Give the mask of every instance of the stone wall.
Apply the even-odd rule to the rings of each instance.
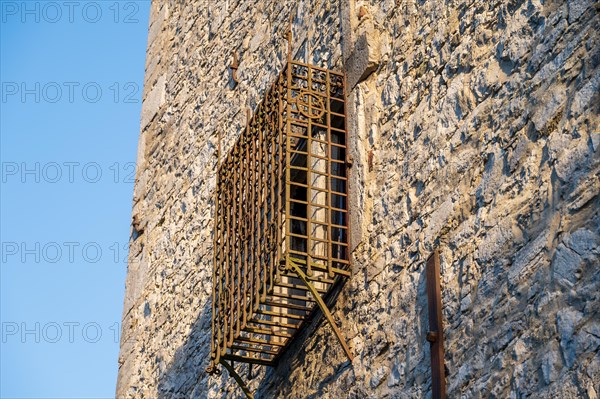
[[[424,263],[435,247],[441,250],[443,312],[449,397],[509,397],[598,398],[600,374],[600,4],[590,0],[439,1],[435,0],[268,0],[152,1],[141,129],[117,393],[118,398],[226,398],[242,396],[233,379],[208,377],[212,264],[212,219],[218,131],[222,132],[222,149],[228,150],[245,125],[245,108],[254,108],[283,65],[287,46],[284,36],[290,16],[294,15],[294,54],[297,59],[347,72],[350,88],[348,112],[352,154],[351,197],[354,276],[342,289],[333,311],[357,356],[350,365],[326,322],[316,320],[275,369],[255,368],[250,387],[262,398],[406,398],[431,396]],[[228,67],[235,51],[240,56],[239,85],[231,90]]]

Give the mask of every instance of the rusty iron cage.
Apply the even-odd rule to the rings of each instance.
[[[345,94],[345,76],[341,73],[289,60],[287,64],[256,109],[252,117],[249,112],[246,128],[218,167],[214,227],[214,256],[211,364],[206,371],[217,374],[216,364],[222,364],[241,385],[247,395],[252,397],[231,365],[233,361],[272,366],[317,305],[331,324],[347,355],[352,360],[351,353],[322,298],[339,281],[350,276],[349,251],[348,184],[346,153],[347,141]]]

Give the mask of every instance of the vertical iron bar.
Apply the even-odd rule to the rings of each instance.
[[[275,202],[276,168],[276,147],[275,138],[277,133],[275,125],[277,121],[277,114],[278,108],[275,94],[277,90],[276,86],[274,86],[271,93],[272,97],[269,102],[270,112],[269,128],[270,138],[269,149],[270,161],[269,174],[270,196],[270,207],[269,212],[270,216],[269,225],[269,265],[269,274],[270,278],[268,290],[269,294],[273,290],[274,280],[274,269],[276,266],[275,253],[275,239],[274,234],[276,234],[276,206]]]
[[[426,262],[426,277],[429,317],[429,330],[427,333],[427,339],[430,343],[432,386],[432,399],[442,399],[446,398],[446,392],[445,387],[446,383],[445,378],[444,355],[442,316],[441,290],[440,279],[440,268],[439,253],[437,248]]]
[[[255,212],[256,190],[256,185],[252,184],[250,207],[250,217],[251,227],[250,232],[251,240],[250,251],[251,249],[250,264],[250,268],[251,268],[249,276],[250,282],[250,312],[252,316],[255,309],[256,296],[254,292],[255,290],[256,253],[255,246]],[[249,129],[251,144],[250,171],[251,171],[250,180],[253,184],[256,180],[255,165],[256,167],[256,148],[255,144],[254,131],[252,126],[251,111],[248,109],[248,118],[250,125]]]
[[[280,271],[278,264],[282,259],[282,252],[281,248],[284,240],[283,234],[284,212],[285,201],[282,197],[284,190],[283,174],[286,156],[286,153],[283,138],[284,124],[285,122],[283,117],[284,111],[285,85],[285,81],[282,76],[279,76],[278,81],[278,114],[277,151],[278,155],[277,168],[277,186],[278,190],[277,201],[277,217],[276,240],[277,244],[275,262],[275,271],[276,275],[275,279],[278,283],[281,280]],[[286,69],[290,67],[288,62]]]
[[[227,269],[227,281],[226,286],[229,292],[229,300],[227,309],[230,310],[227,314],[227,319],[229,328],[228,335],[227,345],[232,346],[234,338],[234,317],[233,310],[235,305],[234,302],[234,290],[232,286],[234,282],[233,270],[235,261],[234,250],[235,241],[234,240],[234,232],[232,228],[234,221],[234,206],[233,208],[234,198],[233,193],[234,183],[232,173],[234,158],[233,153],[230,153],[228,164],[229,164],[228,172],[229,190],[228,188],[229,200],[228,209],[229,217],[227,229],[228,229],[228,243],[229,249],[227,253],[228,264]]]
[[[259,122],[259,127],[258,131],[259,139],[259,178],[258,182],[259,186],[259,222],[258,226],[259,252],[259,271],[258,275],[259,281],[259,293],[261,290],[260,301],[263,302],[266,300],[266,262],[264,262],[265,252],[264,248],[265,240],[265,236],[264,232],[265,228],[265,220],[266,216],[264,200],[266,199],[265,168],[266,163],[264,158],[265,154],[264,148],[265,142],[264,130],[265,114],[264,110],[265,104],[264,102],[259,104],[258,112]]]
[[[292,39],[292,21],[290,18],[290,29],[288,35],[288,60],[286,86],[286,111],[285,130],[286,152],[285,173],[286,177],[285,182],[285,196],[284,200],[285,204],[285,228],[286,232],[285,237],[285,252],[283,257],[286,257],[291,248],[291,224],[289,219],[290,213],[290,197],[291,189],[290,185],[291,179],[290,167],[291,163],[291,147],[290,142],[292,102],[292,64],[291,57],[292,47],[291,43]]]
[[[260,304],[260,279],[261,257],[260,244],[261,246],[260,237],[260,224],[261,220],[260,209],[260,199],[261,195],[260,178],[260,143],[258,137],[254,137],[256,156],[254,164],[255,170],[255,177],[256,193],[254,201],[255,214],[254,223],[255,252],[254,271],[254,294],[255,300],[253,309],[255,312]],[[256,126],[256,136],[260,135],[260,125],[257,121]]]
[[[229,309],[230,305],[228,293],[229,282],[230,258],[229,256],[230,252],[230,210],[229,201],[230,203],[229,182],[230,184],[228,169],[229,171],[229,154],[226,159],[225,164],[227,165],[225,175],[226,188],[225,193],[226,204],[224,208],[226,213],[225,218],[226,231],[225,236],[226,245],[225,250],[225,271],[224,275],[225,279],[224,287],[225,309]],[[229,340],[228,329],[229,331],[228,312],[224,312],[224,334],[222,354],[226,353]]]
[[[348,269],[352,274],[353,270],[351,259],[351,230],[350,226],[352,213],[350,205],[350,176],[347,159],[348,159],[348,142],[349,144],[347,109],[348,109],[347,96],[347,78],[345,72],[342,77],[342,86],[343,94],[342,99],[344,110],[343,114],[344,116],[344,124],[343,128],[344,132],[344,143],[345,159],[343,160],[344,170],[344,176],[346,179],[346,222],[345,224],[347,249],[346,250],[346,259],[348,262]]]
[[[311,179],[312,175],[311,171],[313,163],[312,160],[312,119],[310,118],[311,114],[312,90],[312,81],[311,77],[312,73],[311,67],[306,66],[307,76],[307,94],[308,98],[307,105],[308,109],[307,116],[307,191],[307,239],[307,261],[306,265],[307,275],[312,276],[313,274],[311,266],[313,249],[311,245],[311,237],[313,232],[311,228],[314,208],[311,204],[312,200],[312,189],[313,183]],[[299,89],[298,98],[299,100],[301,92]],[[297,106],[300,115],[300,105]],[[308,37],[307,39],[307,46],[308,44]]]
[[[244,283],[245,277],[243,273],[244,263],[244,240],[243,233],[244,215],[243,206],[244,184],[244,174],[243,169],[244,157],[243,146],[239,145],[244,141],[241,137],[236,145],[239,158],[236,165],[237,177],[237,222],[237,232],[238,242],[236,248],[236,255],[238,259],[237,264],[238,285],[237,310],[237,324],[236,337],[239,337],[243,322],[244,292]]]
[[[220,263],[218,256],[219,251],[218,248],[218,240],[219,230],[218,225],[221,219],[219,216],[219,200],[220,202],[219,193],[220,193],[219,186],[219,170],[220,144],[217,148],[217,170],[215,186],[215,203],[213,223],[214,223],[213,234],[213,275],[212,298],[212,314],[211,327],[212,331],[211,340],[211,358],[218,363],[218,358],[219,350],[216,348],[219,342],[218,333],[216,330],[215,322],[216,318],[216,309],[218,308],[216,292],[217,286],[219,285],[217,281],[218,270]]]
[[[325,114],[327,127],[326,140],[327,143],[326,148],[326,179],[327,181],[326,204],[331,206],[332,202],[332,184],[333,180],[331,172],[332,161],[331,163],[332,155],[331,124],[331,108],[330,85],[331,76],[328,70],[325,74],[326,86],[326,95],[325,100],[327,104],[325,105],[326,115]],[[331,209],[327,208],[326,212],[327,238],[327,266],[329,277],[335,277],[332,269],[333,255]]]
[[[244,294],[243,319],[244,317],[243,328],[245,328],[247,321],[252,315],[248,315],[248,309],[251,310],[250,289],[249,267],[250,247],[249,233],[250,227],[250,218],[249,205],[251,198],[251,188],[252,182],[250,178],[250,160],[252,155],[250,152],[250,144],[249,140],[250,132],[250,113],[247,109],[246,125],[243,140],[246,155],[244,160],[245,182],[244,209],[244,231],[245,235],[244,240]]]

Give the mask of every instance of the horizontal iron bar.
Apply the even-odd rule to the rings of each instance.
[[[315,70],[335,75],[339,77],[339,78],[343,78],[343,73],[341,72],[336,71],[323,68],[309,64],[304,63],[296,60],[294,60],[290,62],[291,65],[295,65],[308,68],[308,71],[313,70]]]
[[[312,310],[312,307],[308,307],[292,304],[277,302],[267,301],[269,300],[265,301],[264,305],[268,306],[284,308],[298,310],[302,311],[306,311],[308,312]]]
[[[309,292],[310,290],[305,286],[297,284],[285,283],[279,282],[274,285],[281,287],[291,289],[301,290],[302,291]],[[319,289],[317,291],[322,294],[328,293],[327,292],[327,290]],[[288,277],[290,276],[286,276],[284,277]]]
[[[308,279],[314,282],[316,282],[324,284],[334,284],[336,280],[332,280],[321,276],[315,275],[311,276],[307,276]],[[284,273],[283,276],[291,278],[298,278],[295,274],[291,273]]]
[[[236,355],[230,354],[225,354],[222,359],[237,362],[249,363],[268,366],[272,366],[273,364],[273,359],[262,359]]]
[[[282,332],[278,332],[271,329],[261,328],[257,326],[255,327],[256,326],[247,325],[243,330],[247,332],[262,335],[267,335],[284,338],[292,338],[292,335],[283,333]]]
[[[331,268],[332,271],[337,274],[348,277],[351,277],[352,273],[349,271],[337,268]],[[310,265],[312,269],[328,272],[328,267],[326,266],[311,262]],[[306,267],[306,261],[295,258],[294,257],[294,261]],[[306,253],[292,250],[288,251],[292,254],[306,255]],[[341,263],[346,263],[348,262],[340,259],[333,258],[331,261]],[[323,260],[327,260],[324,257]],[[333,281],[329,282],[333,284]],[[314,280],[312,279],[309,277],[310,280]]]
[[[328,129],[334,132],[334,133],[338,133],[347,135],[347,131],[338,128],[333,126],[328,126],[316,123],[315,124],[312,120],[310,124],[310,125],[320,127],[324,129]],[[289,121],[291,126],[295,126],[303,128],[307,128],[309,126],[309,122],[301,120],[294,119]],[[344,102],[339,99],[334,97],[330,99],[339,102]]]
[[[262,309],[260,309],[256,312],[258,313],[270,316],[277,317],[283,317],[291,319],[301,320],[305,320],[306,316],[291,314],[289,314],[274,312]]]
[[[248,346],[236,345],[235,344],[231,346],[231,349],[236,350],[242,350],[250,352],[261,353],[267,354],[270,355],[275,355],[275,356],[279,354],[279,351],[265,350],[267,349],[251,347]]]
[[[257,338],[238,336],[234,341],[234,342],[247,343],[276,346],[280,347],[284,347],[286,343],[282,342],[275,342],[267,340]]]
[[[292,233],[288,233],[289,236],[298,238],[302,239],[306,239],[310,237],[311,241],[317,241],[323,243],[327,243],[331,242],[333,244],[343,246],[348,246],[348,244],[343,242],[335,241],[324,238],[319,238],[313,235],[310,236]],[[315,222],[313,222],[311,227],[314,228],[320,228],[319,223]],[[331,259],[337,259],[335,258],[321,258],[326,260]],[[323,224],[324,227],[327,227],[327,225]]]
[[[281,323],[283,322],[268,320],[264,320],[253,318],[249,321],[255,324],[261,325],[272,326],[281,327],[291,329],[298,329],[301,323],[295,324]],[[287,316],[279,316],[283,318]]]
[[[333,224],[335,223],[328,223],[330,224],[326,224],[330,227],[346,230],[348,230],[348,226]],[[285,218],[288,220],[297,220],[306,222],[308,219],[290,215]]]
[[[280,298],[297,300],[309,302],[314,302],[314,298],[306,296],[294,295],[287,294],[283,293],[274,292],[270,294],[270,296]]]

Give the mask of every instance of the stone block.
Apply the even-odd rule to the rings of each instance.
[[[347,76],[347,83],[350,90],[360,82],[364,80],[378,68],[380,61],[379,36],[374,30],[369,32],[365,32],[359,36],[350,55],[345,61],[345,68]]]

